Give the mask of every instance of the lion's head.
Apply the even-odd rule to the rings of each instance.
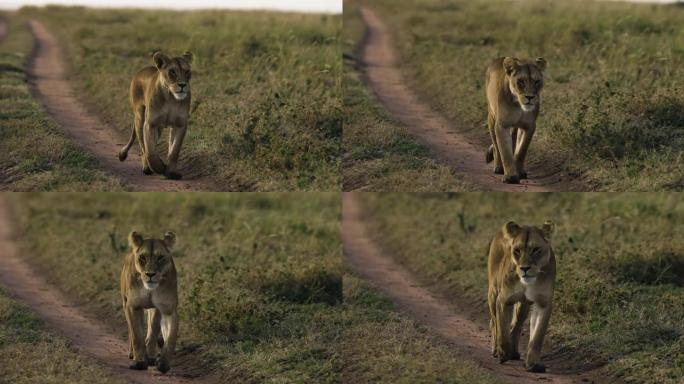
[[[182,56],[178,57],[170,58],[161,52],[157,50],[153,55],[153,61],[160,74],[160,79],[164,87],[168,89],[177,100],[182,100],[186,98],[190,90],[191,68],[190,64],[192,63],[193,55],[191,52],[185,52]]]
[[[534,284],[541,271],[549,262],[551,257],[551,251],[550,238],[554,230],[554,223],[550,221],[546,221],[541,227],[527,226],[521,226],[512,221],[505,224],[503,231],[509,245],[508,254],[515,266],[516,273],[523,285]]]
[[[164,280],[166,274],[174,268],[173,261],[171,257],[171,250],[175,243],[176,239],[176,235],[172,232],[167,232],[162,239],[146,239],[138,233],[134,231],[129,234],[129,244],[133,252],[135,269],[139,276],[145,288],[149,290],[153,290],[159,286],[160,282]]]
[[[503,65],[510,90],[516,98],[521,108],[525,111],[533,111],[539,104],[540,99],[539,94],[543,86],[543,73],[547,64],[546,60],[542,58],[538,58],[534,60],[523,60],[511,57],[506,57],[503,61]]]

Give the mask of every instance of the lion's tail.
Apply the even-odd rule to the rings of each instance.
[[[491,144],[488,149],[486,153],[486,158],[485,156],[486,163],[491,163],[494,159],[494,148],[493,144]]]

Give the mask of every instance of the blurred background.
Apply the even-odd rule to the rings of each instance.
[[[23,6],[42,6],[50,4],[59,5],[74,5],[109,8],[155,8],[178,9],[253,9],[324,13],[342,13],[342,0],[297,0],[293,1],[277,0],[206,0],[184,1],[146,0],[2,0],[0,4],[0,9],[17,9]]]

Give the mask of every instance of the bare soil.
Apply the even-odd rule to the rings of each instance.
[[[371,238],[364,225],[364,217],[359,197],[362,193],[344,192],[343,197],[343,218],[342,231],[343,247],[345,258],[356,272],[369,281],[392,300],[400,311],[404,312],[428,328],[431,332],[452,343],[453,347],[466,358],[473,360],[505,382],[526,384],[539,383],[554,383],[561,384],[602,382],[597,379],[601,376],[589,366],[578,363],[565,354],[557,353],[548,357],[547,352],[551,349],[547,338],[542,361],[547,367],[547,373],[541,374],[530,373],[525,370],[522,361],[513,361],[501,364],[492,355],[486,312],[472,303],[463,296],[444,299],[422,286],[415,276],[398,264]],[[527,339],[523,338],[520,350],[524,355]]]
[[[0,41],[1,43],[4,39],[7,32],[7,25],[5,21],[1,19],[0,20]]]
[[[449,121],[421,100],[408,86],[399,68],[400,62],[393,46],[390,32],[375,12],[368,8],[362,6],[361,14],[367,29],[361,51],[364,80],[387,111],[406,126],[410,133],[429,148],[433,157],[449,165],[456,172],[464,175],[483,190],[522,192],[564,191],[573,188],[567,175],[563,175],[560,169],[543,162],[530,163],[527,170],[529,179],[517,185],[503,183],[500,175],[493,174],[493,167],[484,163],[486,147],[482,147],[482,140],[462,133],[469,129]]]

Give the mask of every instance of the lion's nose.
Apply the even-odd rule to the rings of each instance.
[[[154,277],[156,274],[156,272],[146,272],[146,275],[150,278]]]
[[[184,88],[187,84],[188,83],[182,82],[183,83],[179,82],[178,85],[180,88]]]
[[[525,266],[521,266],[520,269],[523,273],[527,273],[527,271],[531,269],[531,267]]]
[[[534,98],[536,96],[525,96],[527,102],[531,102]]]

